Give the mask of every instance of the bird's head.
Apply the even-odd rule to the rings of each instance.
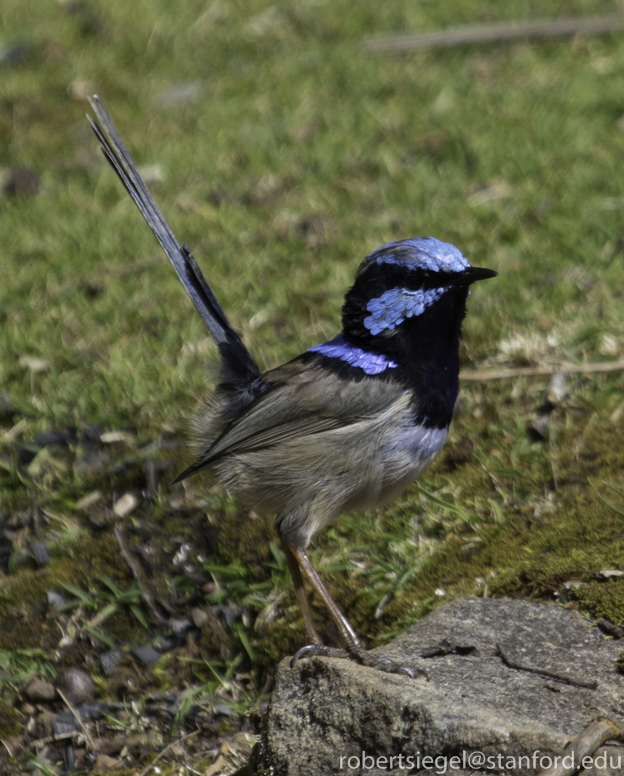
[[[391,344],[395,340],[429,332],[435,339],[445,331],[458,337],[470,285],[478,280],[494,277],[497,273],[488,269],[473,267],[455,246],[430,237],[410,239],[387,244],[367,256],[358,269],[354,284],[347,294],[343,308],[343,332],[351,341],[359,343]]]

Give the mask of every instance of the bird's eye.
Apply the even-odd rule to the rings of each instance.
[[[428,283],[430,279],[429,274],[419,273],[417,277],[411,276],[405,278],[402,284],[406,290],[411,291],[416,291],[422,289],[424,285]]]

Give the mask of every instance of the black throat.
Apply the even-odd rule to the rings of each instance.
[[[414,421],[431,428],[446,428],[450,424],[459,389],[459,342],[461,334],[461,324],[465,314],[468,286],[462,285],[447,290],[438,300],[419,315],[408,318],[393,330],[389,330],[373,335],[362,322],[367,314],[365,305],[350,305],[347,298],[343,312],[343,335],[348,342],[369,351],[382,354],[397,364],[396,368],[386,370],[379,378],[397,380],[413,393]]]

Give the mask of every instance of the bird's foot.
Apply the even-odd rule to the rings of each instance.
[[[373,668],[382,672],[407,675],[411,678],[422,677],[428,678],[425,672],[416,668],[402,665],[388,658],[375,656],[360,647],[354,645],[348,649],[329,647],[317,644],[310,644],[299,649],[291,659],[290,664],[292,668],[299,659],[318,656],[354,660],[365,666]]]
[[[349,652],[351,657],[364,665],[386,673],[401,674],[409,676],[411,678],[421,677],[428,678],[425,672],[417,668],[403,665],[389,658],[377,656],[370,653],[359,647]]]
[[[352,657],[348,650],[339,648],[330,647],[320,644],[311,644],[301,647],[290,660],[290,667],[293,668],[295,664],[299,659],[317,656],[347,659]]]

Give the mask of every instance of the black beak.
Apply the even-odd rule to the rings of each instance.
[[[471,284],[477,281],[484,280],[490,278],[496,277],[498,273],[488,268],[470,267],[461,273],[460,277],[456,277],[456,280],[464,284]]]

